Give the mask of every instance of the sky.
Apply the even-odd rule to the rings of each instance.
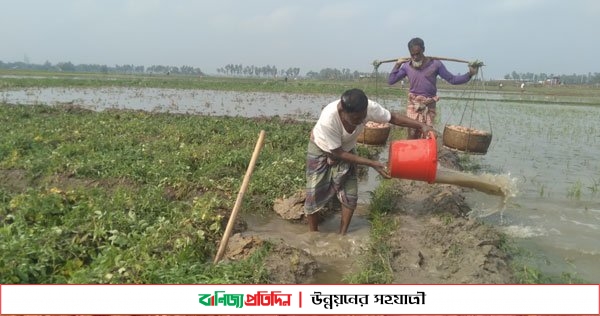
[[[217,74],[217,69],[229,64],[275,66],[279,69],[300,68],[301,74],[326,68],[346,69],[368,72],[373,70],[372,61],[408,56],[407,42],[414,37],[420,37],[425,41],[426,55],[484,61],[483,78],[496,79],[510,73],[583,74],[600,72],[600,64],[597,57],[600,51],[600,0],[429,0],[413,1],[391,0],[359,0],[355,1],[321,0],[0,0],[0,62],[24,61],[37,64],[67,62],[76,64],[193,66],[208,74]],[[453,73],[464,73],[468,69],[464,63],[444,62]],[[380,65],[380,71],[390,71],[393,63]]]

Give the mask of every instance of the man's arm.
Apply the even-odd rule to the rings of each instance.
[[[405,115],[391,112],[391,116],[390,123],[394,124],[394,125],[412,128],[419,129],[426,135],[431,131],[435,133],[434,129],[426,124],[410,118]]]
[[[392,85],[401,80],[407,75],[406,72],[402,66],[404,62],[406,62],[407,61],[403,59],[399,59],[390,73],[389,77],[388,78],[388,85]]]
[[[378,161],[368,159],[343,150],[340,147],[331,151],[331,155],[336,159],[342,160],[344,161],[361,165],[365,165],[374,168],[379,174],[385,178],[392,178],[387,171],[387,166],[384,164]]]
[[[462,75],[455,75],[449,72],[443,63],[440,62],[440,67],[439,65],[438,72],[439,76],[445,80],[449,83],[453,85],[463,84],[467,82],[471,79],[472,76],[470,72],[468,72]]]

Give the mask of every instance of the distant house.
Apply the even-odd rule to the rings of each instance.
[[[562,82],[560,82],[560,78],[558,76],[554,76],[554,77],[547,79],[545,82],[546,85],[558,85]]]

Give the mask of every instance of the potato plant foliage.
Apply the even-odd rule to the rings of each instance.
[[[260,131],[266,130],[266,139],[244,199],[243,212],[269,212],[274,199],[294,192],[304,186],[304,167],[306,143],[311,125],[274,118],[207,117],[136,111],[113,111],[95,112],[73,107],[28,106],[0,104],[0,283],[266,283],[268,275],[261,269],[256,269],[267,250],[260,251],[245,261],[212,265],[212,259],[215,254]]]

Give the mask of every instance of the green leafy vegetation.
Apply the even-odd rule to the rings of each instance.
[[[248,212],[263,212],[271,209],[273,200],[281,195],[293,193],[304,185],[305,148],[310,124],[273,119],[253,119],[164,114],[135,111],[116,111],[94,112],[71,108],[1,104],[0,110],[0,210],[0,283],[264,283],[267,279],[264,271],[255,269],[267,249],[242,262],[212,266],[212,260],[260,131],[265,130],[267,136],[242,208]]]

